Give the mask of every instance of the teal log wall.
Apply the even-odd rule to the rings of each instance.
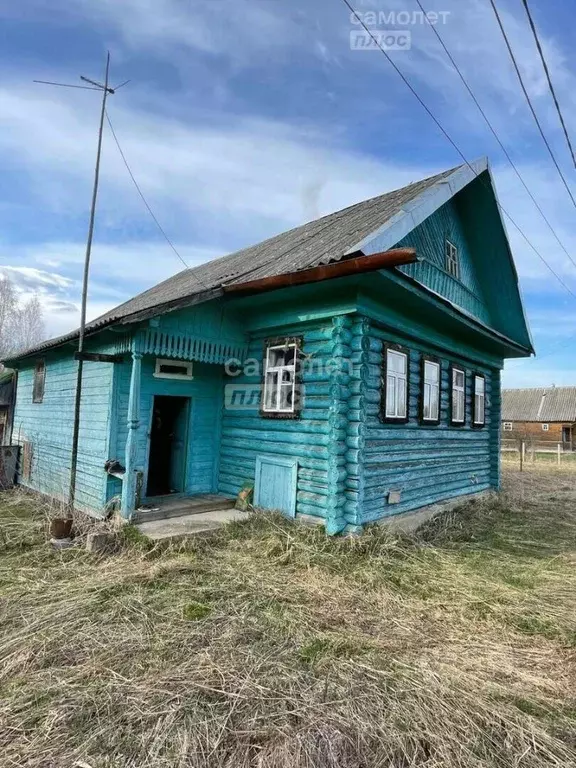
[[[22,443],[27,440],[32,443],[32,463],[30,480],[19,478],[20,484],[61,500],[67,500],[70,475],[70,458],[73,424],[74,397],[78,364],[68,356],[46,356],[45,394],[42,403],[32,403],[32,394],[34,366],[22,366],[19,370],[14,422],[13,441]],[[108,457],[108,444],[110,432],[113,363],[89,363],[84,364],[77,478],[77,491],[76,506],[80,509],[97,515],[101,514],[105,502],[107,478],[103,465]]]
[[[345,508],[347,415],[353,375],[348,369],[353,333],[353,321],[347,317],[338,317],[311,324],[285,326],[266,332],[254,333],[249,344],[245,368],[243,375],[226,378],[227,392],[247,385],[260,386],[264,339],[268,337],[302,336],[305,362],[302,375],[303,407],[299,420],[262,418],[257,407],[233,410],[226,407],[223,412],[218,491],[235,496],[245,481],[254,482],[257,455],[273,455],[297,458],[298,463],[296,512],[324,519],[328,533],[337,533],[348,524]]]
[[[222,401],[223,369],[221,365],[193,362],[194,379],[190,381],[158,378],[154,377],[155,356],[145,355],[142,359],[141,367],[139,427],[136,431],[137,446],[136,453],[136,469],[144,473],[144,487],[145,491],[148,471],[149,437],[154,395],[161,395],[189,397],[191,401],[186,468],[185,493],[190,494],[214,492],[216,485],[216,478]],[[127,423],[131,368],[131,360],[116,366],[115,398],[116,402],[115,457],[124,463],[128,428]],[[110,478],[108,497],[121,492],[121,482]]]
[[[358,412],[352,411],[356,420],[349,420],[349,448],[347,455],[349,467],[356,466],[355,477],[350,471],[347,492],[347,507],[357,506],[357,523],[366,523],[388,516],[403,513],[447,499],[500,487],[498,446],[500,411],[499,370],[474,362],[473,358],[450,356],[384,329],[373,322],[364,321],[362,332]],[[380,419],[381,377],[383,345],[386,341],[399,343],[410,350],[409,409],[409,422],[405,424],[383,423]],[[423,425],[420,421],[421,354],[431,354],[441,360],[441,416],[439,425]],[[466,426],[450,426],[450,363],[459,364],[466,372]],[[486,375],[486,425],[482,428],[472,428],[472,372]],[[400,503],[388,504],[388,495],[391,490],[400,491]]]

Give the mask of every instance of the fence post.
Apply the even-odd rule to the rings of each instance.
[[[557,448],[557,461],[559,467],[561,464],[561,443],[558,443]]]
[[[523,471],[523,466],[525,458],[525,442],[521,440],[520,461],[520,471]]]

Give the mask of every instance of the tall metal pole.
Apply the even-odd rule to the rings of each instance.
[[[106,61],[105,80],[102,92],[102,101],[99,128],[92,198],[84,266],[80,325],[78,347],[78,363],[74,410],[74,419],[71,455],[70,482],[68,500],[69,515],[73,512],[75,504],[77,473],[82,389],[83,364],[82,355],[84,347],[89,272],[99,180],[103,133],[107,96],[114,91],[109,86],[109,76],[110,56],[108,52]]]

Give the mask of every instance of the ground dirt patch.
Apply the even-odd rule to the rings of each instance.
[[[229,526],[213,540],[196,540],[178,548],[158,549],[126,536],[121,552],[105,558],[91,555],[79,548],[55,552],[45,542],[43,513],[32,501],[6,494],[0,498],[0,765],[33,768],[213,768],[447,768],[576,766],[576,474],[536,470],[520,474],[507,470],[504,493],[493,499],[469,503],[408,539],[376,527],[357,540],[328,539],[319,530],[293,524],[277,516],[260,516]]]

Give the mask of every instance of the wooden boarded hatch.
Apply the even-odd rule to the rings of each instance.
[[[277,510],[291,517],[295,517],[296,511],[297,469],[297,459],[272,456],[257,456],[256,461],[255,488],[254,499],[255,506],[271,510]]]

